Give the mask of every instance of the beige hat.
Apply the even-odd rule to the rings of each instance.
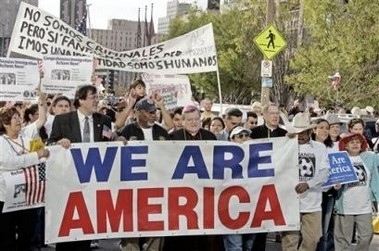
[[[361,109],[358,107],[353,107],[351,110],[351,114],[356,116],[360,116],[361,114]]]
[[[262,111],[262,106],[260,102],[256,101],[252,103],[252,110],[255,112],[261,113]]]
[[[293,117],[291,128],[288,128],[288,133],[293,134],[297,134],[314,128],[318,125],[314,124],[311,124],[309,113],[305,113],[299,112]]]
[[[374,112],[374,108],[371,106],[366,106],[365,110],[371,114],[375,113]]]
[[[337,114],[333,114],[330,113],[326,114],[323,118],[328,121],[329,125],[338,124],[342,125],[343,124],[340,119],[339,119]]]

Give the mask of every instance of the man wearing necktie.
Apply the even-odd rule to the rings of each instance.
[[[67,149],[71,146],[71,143],[91,142],[108,141],[111,139],[105,135],[109,135],[102,132],[111,130],[111,120],[108,116],[97,113],[98,96],[96,87],[89,85],[78,87],[73,104],[74,104],[76,111],[56,116],[53,123],[51,135],[48,140],[48,144],[58,144]],[[91,250],[90,245],[91,241],[79,241],[75,242],[58,243],[56,246],[56,251],[84,251]]]

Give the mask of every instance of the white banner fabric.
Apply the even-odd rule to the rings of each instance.
[[[175,38],[161,43],[133,50],[118,52],[105,47],[99,44],[75,30],[61,20],[42,10],[35,6],[21,2],[17,18],[10,43],[8,56],[13,56],[13,52],[19,54],[39,59],[42,59],[44,55],[95,56],[99,61],[97,69],[110,69],[133,72],[141,72],[165,74],[184,74],[215,71],[217,70],[217,61],[212,24],[208,24],[181,36]]]
[[[46,243],[124,237],[187,235],[268,232],[273,231],[290,231],[299,229],[299,199],[294,189],[298,181],[297,152],[297,140],[283,137],[248,142],[244,144],[216,141],[166,141],[144,142],[130,141],[127,146],[108,146],[104,143],[79,144],[67,150],[62,148],[52,151],[47,163],[46,220],[45,235]]]

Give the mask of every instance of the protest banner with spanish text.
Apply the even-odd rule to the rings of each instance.
[[[74,29],[59,19],[37,7],[21,1],[10,44],[8,56],[17,56],[22,55],[34,58],[41,59],[46,55],[93,56],[97,58],[99,62],[96,69],[109,69],[133,72],[142,72],[166,74],[184,74],[215,71],[217,70],[217,61],[212,24],[208,24],[181,36],[175,38],[161,43],[145,47],[127,51],[118,52],[105,47],[90,39]]]
[[[153,141],[149,142],[131,141],[125,146],[108,146],[104,143],[78,144],[67,150],[63,148],[52,151],[47,164],[46,222],[45,235],[46,243],[125,237],[188,235],[248,233],[298,230],[300,226],[299,199],[293,187],[298,183],[297,140],[284,137],[252,141],[242,144],[214,141]]]

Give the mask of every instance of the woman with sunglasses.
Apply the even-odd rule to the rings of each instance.
[[[239,250],[240,251],[244,250],[248,251],[252,250],[253,245],[256,234],[230,234],[229,235],[225,235],[223,239],[224,241],[224,245],[225,251],[235,251]],[[246,141],[251,140],[250,136],[251,132],[250,130],[245,128],[241,126],[235,126],[230,132],[230,133],[229,137],[231,142],[237,143],[241,144]]]

